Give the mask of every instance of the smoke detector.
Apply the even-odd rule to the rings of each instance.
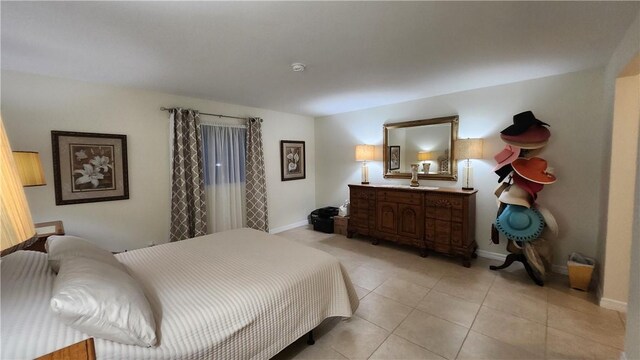
[[[291,67],[294,72],[302,72],[305,70],[306,66],[305,64],[301,63],[294,63],[290,65],[292,66]]]

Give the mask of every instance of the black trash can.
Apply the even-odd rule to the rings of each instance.
[[[315,231],[320,231],[326,233],[334,233],[334,222],[333,218],[338,215],[339,209],[336,207],[325,207],[314,210],[309,216],[309,223],[312,224]]]

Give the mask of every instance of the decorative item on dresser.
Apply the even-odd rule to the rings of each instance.
[[[374,245],[382,239],[418,247],[422,256],[426,256],[428,250],[452,256],[462,256],[464,267],[470,267],[470,258],[475,258],[477,246],[475,239],[475,195],[477,190],[469,191],[450,188],[413,188],[402,186],[349,185],[351,205],[347,236],[352,237],[356,234],[372,236]]]

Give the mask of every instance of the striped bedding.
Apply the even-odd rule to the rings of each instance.
[[[326,318],[335,316],[350,317],[358,306],[358,300],[346,271],[333,256],[280,237],[248,229],[239,229],[178,242],[122,253],[116,256],[144,288],[156,318],[159,346],[151,348],[126,345],[100,339],[95,340],[97,358],[105,359],[268,359],[316,326]],[[27,251],[20,251],[3,258],[1,262],[1,338],[0,359],[20,359],[33,358],[82,340],[87,336],[60,323],[49,310],[49,300],[55,276],[48,267],[46,254]]]

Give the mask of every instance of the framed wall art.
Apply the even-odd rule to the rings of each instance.
[[[129,199],[128,181],[127,146],[127,135],[76,132],[51,131],[56,205],[61,205]]]
[[[389,170],[396,170],[400,168],[400,146],[390,146],[389,149]]]
[[[306,175],[305,146],[305,141],[280,140],[281,169],[281,181],[287,181],[292,180],[305,179]]]

